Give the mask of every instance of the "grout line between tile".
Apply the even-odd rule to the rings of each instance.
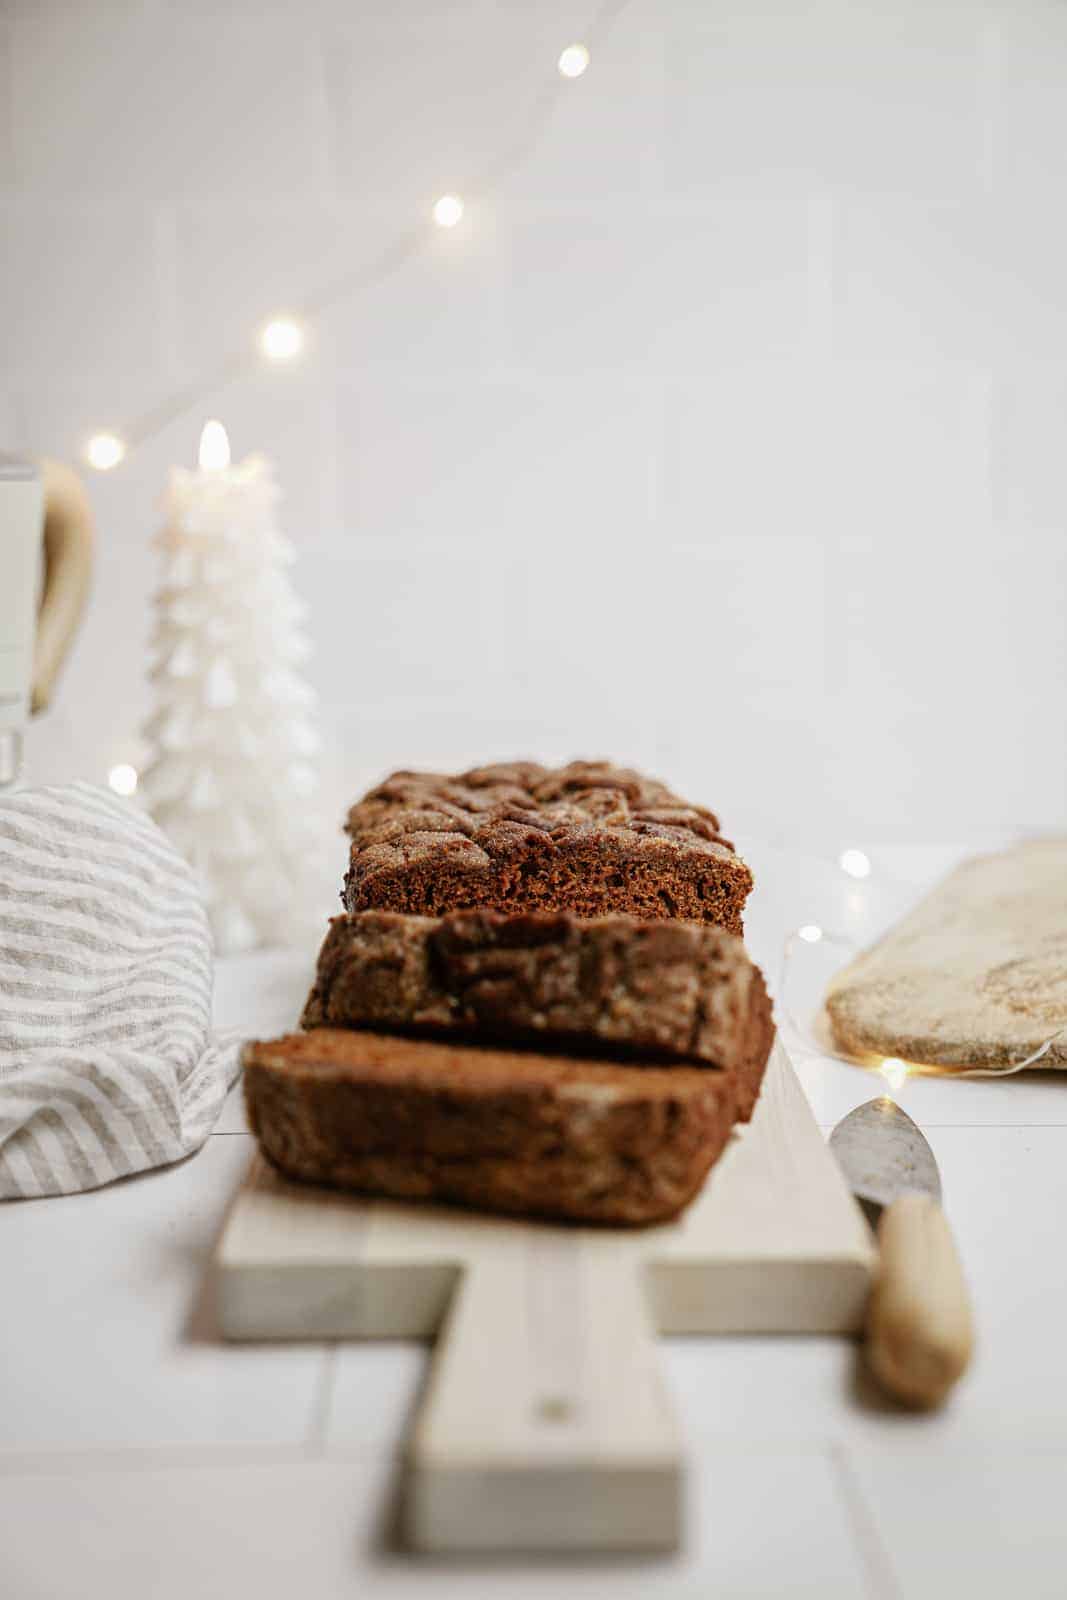
[[[145,1470],[223,1468],[241,1469],[246,1467],[299,1465],[307,1460],[306,1450],[298,1443],[286,1445],[103,1445],[77,1449],[61,1448],[0,1452],[0,1478],[34,1476],[76,1476],[84,1474]]]
[[[829,1446],[830,1463],[855,1538],[867,1579],[867,1584],[872,1600],[903,1600],[889,1556],[867,1503],[845,1446],[838,1441]]]
[[[316,1385],[307,1442],[307,1453],[315,1459],[326,1456],[329,1428],[329,1421],[335,1389],[338,1360],[338,1348],[336,1341],[325,1344],[323,1359]]]

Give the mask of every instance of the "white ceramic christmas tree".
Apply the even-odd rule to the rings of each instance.
[[[318,738],[313,723],[314,695],[296,670],[308,651],[300,625],[304,613],[286,573],[293,553],[276,522],[278,490],[270,464],[256,456],[231,466],[225,429],[209,422],[201,439],[199,472],[174,469],[168,494],[166,524],[158,540],[164,554],[164,582],[157,595],[151,676],[158,704],[145,729],[154,754],[142,780],[152,813],[200,875],[219,953],[234,953],[264,944],[285,943],[310,911],[310,862],[315,853]]]

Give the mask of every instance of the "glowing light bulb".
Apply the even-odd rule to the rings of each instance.
[[[843,851],[839,858],[839,865],[846,874],[857,879],[867,878],[871,871],[871,864],[867,854],[857,849],[851,848]]]
[[[303,349],[305,340],[304,331],[298,323],[289,317],[278,317],[268,322],[261,330],[259,342],[263,352],[271,361],[282,362],[295,358]]]
[[[111,769],[108,775],[108,782],[111,789],[120,796],[128,797],[134,793],[138,785],[138,773],[132,765],[126,764],[118,764]]]
[[[435,222],[442,227],[450,228],[456,225],[463,216],[464,208],[462,199],[458,196],[451,194],[445,194],[438,198],[433,207],[433,217]]]
[[[902,1059],[890,1057],[883,1060],[879,1070],[886,1080],[888,1088],[895,1094],[899,1092],[909,1074],[908,1065]]]
[[[199,443],[198,462],[202,471],[215,472],[224,470],[230,465],[231,454],[227,431],[220,421],[213,419],[204,424]]]
[[[87,443],[85,450],[85,458],[93,468],[99,471],[108,471],[121,462],[126,452],[126,447],[122,440],[113,434],[105,432],[93,435]]]
[[[558,60],[558,69],[561,75],[567,78],[577,78],[585,72],[590,62],[590,54],[586,46],[580,43],[575,43],[565,48],[561,53]]]
[[[817,924],[808,924],[798,928],[798,937],[805,942],[812,944],[819,942],[823,936],[823,930]]]

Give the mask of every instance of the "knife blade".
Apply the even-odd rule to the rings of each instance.
[[[939,1174],[933,1152],[916,1123],[886,1094],[857,1107],[837,1124],[830,1135],[830,1146],[855,1196],[878,1212],[902,1194],[913,1191],[928,1194],[940,1203],[941,1189]]]
[[[876,1378],[891,1395],[914,1408],[931,1408],[941,1403],[968,1366],[973,1348],[973,1326],[966,1284],[952,1236],[940,1204],[941,1186],[936,1160],[918,1125],[886,1094],[853,1110],[835,1126],[828,1141],[851,1190],[877,1234],[880,1261],[869,1301],[866,1329],[867,1360]]]

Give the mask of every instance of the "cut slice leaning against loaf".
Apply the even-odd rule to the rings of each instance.
[[[244,1047],[245,1093],[250,1124],[268,1160],[290,1178],[408,1200],[434,1199],[496,1211],[606,1224],[641,1225],[671,1218],[693,1198],[728,1139],[737,1113],[731,1074],[687,1065],[639,1066],[319,1027],[309,1032]]]
[[[747,1120],[755,1103],[775,1030],[764,981],[739,939],[721,928],[616,915],[587,919],[567,914],[511,914],[469,909],[431,918],[373,910],[334,918],[320,952],[316,982],[304,1012],[303,1025],[410,1029],[470,1037],[477,1043],[514,1042],[581,1055],[606,1051],[629,1060],[640,1054],[663,1066],[674,1059],[719,1068],[735,1082],[738,1117]]]

